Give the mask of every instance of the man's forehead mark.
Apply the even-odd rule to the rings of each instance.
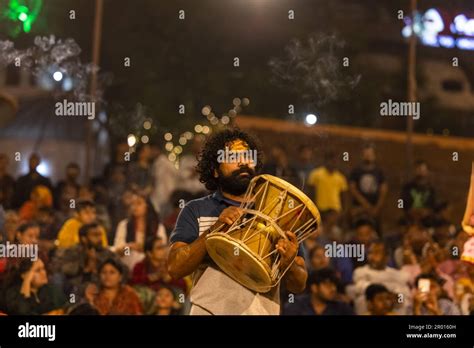
[[[249,149],[248,143],[242,140],[238,139],[233,141],[229,144],[229,146],[230,150],[234,151],[238,151],[247,150]]]

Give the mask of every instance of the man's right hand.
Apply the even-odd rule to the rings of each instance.
[[[243,212],[243,209],[239,207],[231,206],[229,207],[224,209],[221,213],[218,219],[219,222],[222,222],[228,224],[226,225],[231,225],[242,216]]]

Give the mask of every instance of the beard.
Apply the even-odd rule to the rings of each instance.
[[[239,196],[245,193],[248,187],[250,182],[255,175],[255,171],[247,166],[245,166],[233,171],[229,176],[224,176],[220,169],[218,169],[218,184],[222,191],[237,196]],[[243,173],[247,173],[249,176],[239,176]]]

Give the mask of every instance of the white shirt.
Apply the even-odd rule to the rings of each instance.
[[[117,249],[122,247],[127,244],[126,238],[127,234],[127,229],[128,219],[121,220],[117,226],[114,243],[112,250],[117,251]],[[145,253],[134,250],[130,250],[129,255],[125,255],[121,257],[121,261],[132,271],[136,264],[144,259]],[[161,238],[166,245],[167,242],[167,236],[166,231],[164,226],[160,223],[156,232],[156,236]],[[145,234],[137,234],[135,237],[135,242],[139,243],[144,245],[145,240]]]

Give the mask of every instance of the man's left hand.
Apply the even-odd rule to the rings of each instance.
[[[279,239],[276,245],[276,248],[279,253],[281,257],[281,261],[280,268],[284,270],[292,263],[295,258],[297,254],[298,248],[298,244],[296,235],[292,232],[288,231],[285,233],[288,239],[282,239],[284,238]]]

